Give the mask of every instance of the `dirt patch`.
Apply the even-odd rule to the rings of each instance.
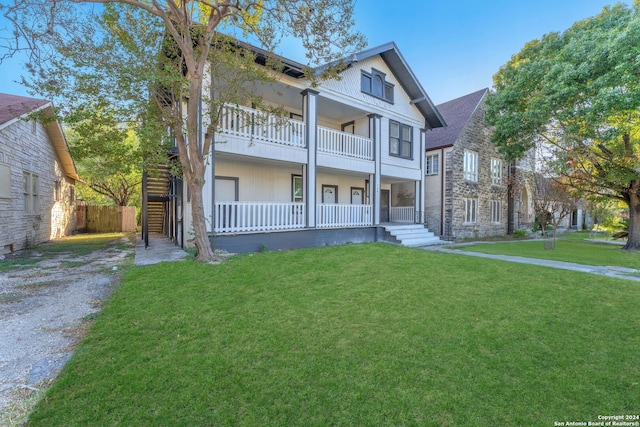
[[[13,424],[14,411],[19,411],[26,403],[26,399],[38,394],[39,390],[50,382],[69,359],[73,351],[88,329],[95,316],[120,280],[120,273],[123,266],[132,264],[136,246],[125,237],[117,244],[85,254],[78,255],[71,252],[60,252],[22,251],[1,261],[4,265],[0,272],[0,352],[0,425]]]

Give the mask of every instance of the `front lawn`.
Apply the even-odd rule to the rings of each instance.
[[[33,426],[330,426],[478,426],[501,425],[551,426],[556,422],[598,420],[598,415],[633,414],[640,412],[640,309],[640,287],[634,282],[544,268],[380,244],[365,244],[238,256],[216,266],[191,262],[167,263],[154,266],[132,268],[65,369],[30,418]]]
[[[590,241],[588,233],[569,233],[558,236],[554,250],[544,249],[544,241],[536,240],[520,241],[496,243],[478,244],[456,247],[461,250],[493,254],[499,254],[578,263],[587,265],[606,266],[617,266],[640,269],[640,253],[633,251],[625,251],[621,249],[623,245],[602,241]]]

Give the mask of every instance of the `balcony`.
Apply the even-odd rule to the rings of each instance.
[[[240,106],[234,106],[228,105],[223,108],[219,119],[218,132],[222,134],[243,138],[251,142],[258,141],[262,141],[287,146],[306,148],[306,142],[304,138],[306,125],[303,122],[267,114],[258,110]]]
[[[241,138],[249,142],[265,142],[290,147],[306,148],[307,144],[305,139],[306,131],[306,124],[302,121],[275,116],[258,110],[245,107],[228,105],[223,108],[219,121],[218,132],[223,135]],[[342,157],[373,161],[373,141],[369,138],[351,134],[320,126],[318,126],[317,133],[318,137],[317,148],[318,152],[336,155]]]

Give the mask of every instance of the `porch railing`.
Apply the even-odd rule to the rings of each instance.
[[[305,203],[281,202],[216,202],[213,223],[215,233],[227,233],[261,231],[284,230],[305,228]]]
[[[359,227],[372,225],[373,221],[373,207],[369,205],[333,204],[321,204],[317,206],[317,228],[344,227]]]
[[[246,138],[250,140],[264,141],[283,145],[299,147],[303,148],[306,147],[305,134],[305,123],[300,121],[276,116],[258,110],[240,106],[225,105],[222,110],[219,122],[218,129],[220,133]]]
[[[416,222],[415,206],[411,206],[407,207],[390,207],[390,222],[399,222],[412,223]]]
[[[318,151],[340,155],[348,157],[369,160],[373,160],[373,144],[372,140],[368,138],[339,131],[319,126],[318,129]]]

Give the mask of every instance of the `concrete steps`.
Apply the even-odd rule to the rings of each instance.
[[[450,242],[443,241],[437,236],[436,236],[421,224],[408,224],[404,225],[385,225],[384,227],[386,231],[398,241],[401,245],[411,247],[416,247],[446,244]]]

